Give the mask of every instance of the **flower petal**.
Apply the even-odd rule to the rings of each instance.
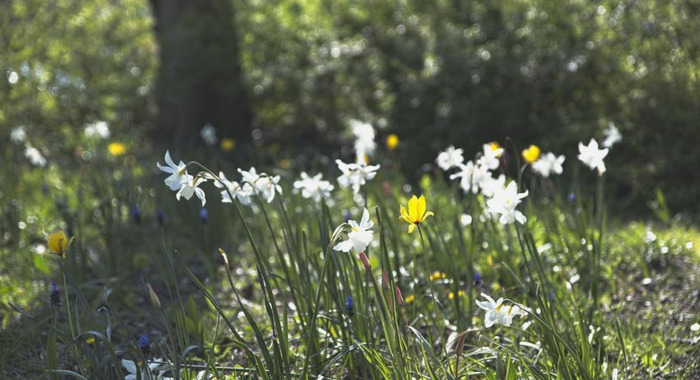
[[[410,220],[408,221],[413,222],[419,220],[418,209],[418,199],[414,194],[410,200],[409,199],[408,206],[408,212]]]
[[[416,221],[422,221],[426,210],[426,201],[424,195],[421,195],[418,199],[417,205],[416,216],[417,216]]]

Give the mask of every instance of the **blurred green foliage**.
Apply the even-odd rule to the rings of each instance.
[[[235,0],[234,5],[246,81],[258,129],[257,142],[267,146],[280,142],[296,150],[310,144],[327,154],[337,154],[349,118],[367,121],[380,129],[379,138],[397,132],[402,142],[399,151],[408,174],[418,179],[420,165],[434,160],[435,153],[451,143],[474,153],[483,142],[510,138],[523,144],[536,143],[545,151],[567,154],[567,163],[575,162],[577,142],[595,137],[600,141],[603,128],[613,121],[625,138],[608,156],[608,182],[620,207],[631,209],[654,199],[657,186],[665,193],[671,211],[697,209],[700,178],[695,166],[700,160],[697,135],[700,116],[700,22],[698,1],[671,1],[629,0],[596,2],[528,0],[486,1],[365,1]],[[28,0],[0,3],[0,38],[4,47],[0,59],[0,128],[4,137],[16,125],[26,125],[31,134],[50,137],[98,120],[107,120],[116,132],[136,134],[153,125],[153,86],[156,58],[150,10],[146,1],[66,0],[45,1]]]

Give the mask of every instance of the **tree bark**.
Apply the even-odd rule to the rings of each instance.
[[[155,31],[159,46],[160,64],[156,87],[158,114],[157,137],[168,139],[175,146],[183,146],[197,141],[199,132],[206,123],[211,123],[216,129],[219,137],[231,137],[240,142],[251,139],[252,113],[250,109],[243,81],[237,37],[234,21],[233,0],[151,0],[155,23]]]

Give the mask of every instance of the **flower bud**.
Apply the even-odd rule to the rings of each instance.
[[[399,306],[403,307],[405,304],[401,291],[397,285],[395,288],[395,295],[396,301]]]
[[[366,252],[360,252],[359,255],[360,260],[364,269],[368,271],[372,270],[371,269],[371,265],[368,258],[365,253]]]

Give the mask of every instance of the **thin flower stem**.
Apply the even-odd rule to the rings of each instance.
[[[68,289],[66,280],[65,269],[62,263],[61,262],[62,280],[63,280],[64,292],[66,301],[66,305],[69,325],[70,327],[72,340],[76,338],[76,336],[73,324],[72,317],[71,309],[70,305],[70,301],[68,293]]]

